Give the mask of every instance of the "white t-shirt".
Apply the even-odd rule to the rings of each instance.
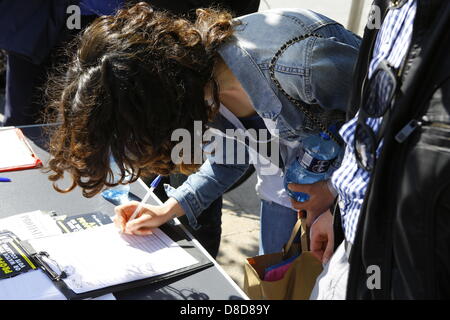
[[[257,176],[257,183],[255,187],[257,193],[260,198],[267,201],[271,201],[286,207],[292,208],[290,198],[285,190],[283,181],[284,177],[283,170],[273,164],[269,165],[269,161],[255,150],[249,148],[249,155],[251,163],[254,165]],[[283,158],[289,164],[291,160],[295,155],[301,143],[298,142],[286,144],[281,140],[279,140],[280,146],[279,152],[282,152]],[[242,123],[233,113],[228,110],[225,106],[221,105],[220,109],[220,113],[238,129],[246,130]],[[279,137],[274,129],[275,125],[272,120],[263,118],[267,128],[272,136],[273,137]]]

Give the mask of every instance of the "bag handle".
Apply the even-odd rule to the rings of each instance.
[[[300,238],[301,242],[301,246],[302,252],[307,251],[308,251],[308,234],[306,228],[306,220],[304,219],[299,218],[293,228],[289,241],[284,245],[283,250],[283,258],[286,258],[286,256],[289,252],[295,239],[299,233],[300,231],[301,233]]]

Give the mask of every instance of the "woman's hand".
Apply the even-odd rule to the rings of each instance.
[[[291,198],[292,206],[300,212],[305,211],[307,212],[306,219],[307,226],[311,226],[311,225],[318,216],[327,210],[331,207],[334,201],[335,197],[329,189],[326,181],[320,181],[313,184],[294,184],[292,183],[288,185],[289,189],[294,192],[300,192],[308,194],[310,198],[304,202],[298,202]]]
[[[327,263],[333,254],[334,248],[333,218],[333,217],[329,209],[316,219],[311,227],[310,232],[310,250],[323,264]]]
[[[169,198],[162,206],[154,206],[145,204],[138,213],[136,218],[130,221],[129,219],[139,205],[139,202],[134,201],[115,207],[115,213],[114,222],[117,228],[118,228],[123,232],[127,234],[142,235],[147,235],[152,234],[152,229],[156,228],[160,226],[176,216],[184,215],[183,209],[175,199]]]

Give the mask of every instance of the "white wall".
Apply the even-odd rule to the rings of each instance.
[[[272,8],[291,8],[296,7],[309,9],[325,15],[341,23],[346,27],[348,26],[348,21],[352,0],[261,0],[260,11]],[[365,22],[366,22],[372,0],[358,0],[360,1],[364,1],[364,7],[358,32],[361,36],[363,31]]]

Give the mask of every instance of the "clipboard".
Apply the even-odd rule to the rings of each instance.
[[[214,265],[195,245],[193,241],[189,238],[179,226],[165,224],[159,228],[189,254],[197,260],[197,263],[192,265],[159,275],[143,279],[120,284],[82,293],[76,293],[63,281],[67,275],[54,259],[45,251],[41,251],[37,252],[28,241],[22,241],[11,232],[7,231],[0,232],[0,236],[9,236],[32,264],[35,267],[28,270],[39,268],[51,279],[58,290],[69,300],[79,300],[89,298],[93,298],[110,293],[112,293],[147,285],[163,281],[180,276],[186,276],[207,268]]]
[[[19,128],[10,128],[12,129],[0,130],[0,150],[2,150],[2,154],[0,157],[0,172],[1,172],[29,169],[42,166],[42,162],[34,152],[27,140]]]

